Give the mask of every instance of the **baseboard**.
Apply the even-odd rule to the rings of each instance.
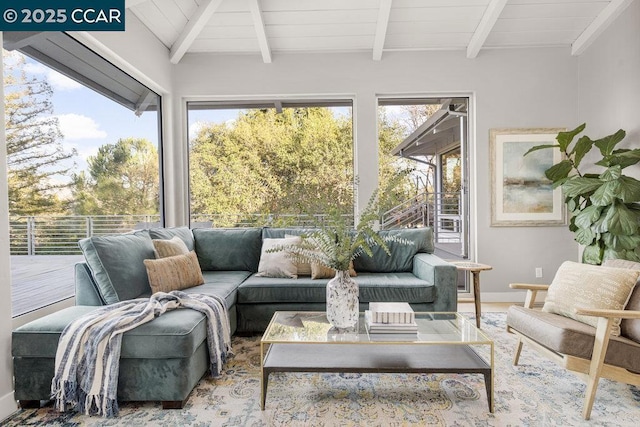
[[[17,403],[14,398],[14,394],[13,390],[4,396],[0,397],[0,421],[2,421],[16,412],[18,409]]]
[[[481,302],[487,302],[485,303],[496,302],[511,302],[515,304],[522,304],[525,300],[526,292],[515,291],[517,292],[481,292]]]

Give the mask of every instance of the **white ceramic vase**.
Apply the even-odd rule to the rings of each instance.
[[[339,330],[349,330],[355,328],[358,322],[359,312],[359,290],[357,282],[351,278],[348,271],[336,271],[336,275],[327,283],[326,290],[326,315],[329,322],[333,327]]]

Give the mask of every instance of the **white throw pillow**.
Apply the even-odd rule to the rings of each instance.
[[[584,323],[596,327],[598,318],[593,316],[576,315],[574,311],[576,307],[594,309],[610,309],[621,310],[625,308],[639,275],[640,271],[622,268],[615,268],[566,261],[560,266],[549,288],[542,311],[558,314]],[[616,318],[612,326],[612,335],[620,336],[620,326],[621,318]]]
[[[274,252],[267,251],[279,246],[291,246],[301,244],[301,238],[297,236],[288,238],[263,238],[261,255],[259,263],[257,276],[264,277],[289,278],[297,279],[297,265],[286,250],[282,250]]]

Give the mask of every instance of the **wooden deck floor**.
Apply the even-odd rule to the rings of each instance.
[[[12,255],[11,260],[12,294],[12,316],[16,317],[32,311],[36,309],[71,297],[75,295],[74,276],[74,264],[84,260],[83,255],[36,255],[32,256],[22,255]]]

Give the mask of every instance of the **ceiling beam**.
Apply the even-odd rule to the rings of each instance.
[[[264,63],[272,63],[271,52],[265,30],[265,27],[260,4],[260,0],[248,0],[249,8],[251,12],[252,18],[263,60]]]
[[[377,23],[373,48],[373,60],[377,61],[381,60],[385,41],[390,14],[392,3],[393,0],[381,0],[380,7],[378,13]]]
[[[484,44],[506,4],[508,0],[491,0],[486,9],[477,28],[472,37],[467,48],[467,58],[475,58]]]
[[[173,64],[177,64],[182,58],[219,6],[223,0],[203,0],[196,11],[189,20],[182,32],[172,46],[170,52],[170,60]]]
[[[149,0],[125,0],[125,8],[128,9],[132,7],[136,6]]]
[[[571,53],[573,56],[577,56],[583,53],[608,27],[634,0],[612,0],[600,13],[573,43]]]

